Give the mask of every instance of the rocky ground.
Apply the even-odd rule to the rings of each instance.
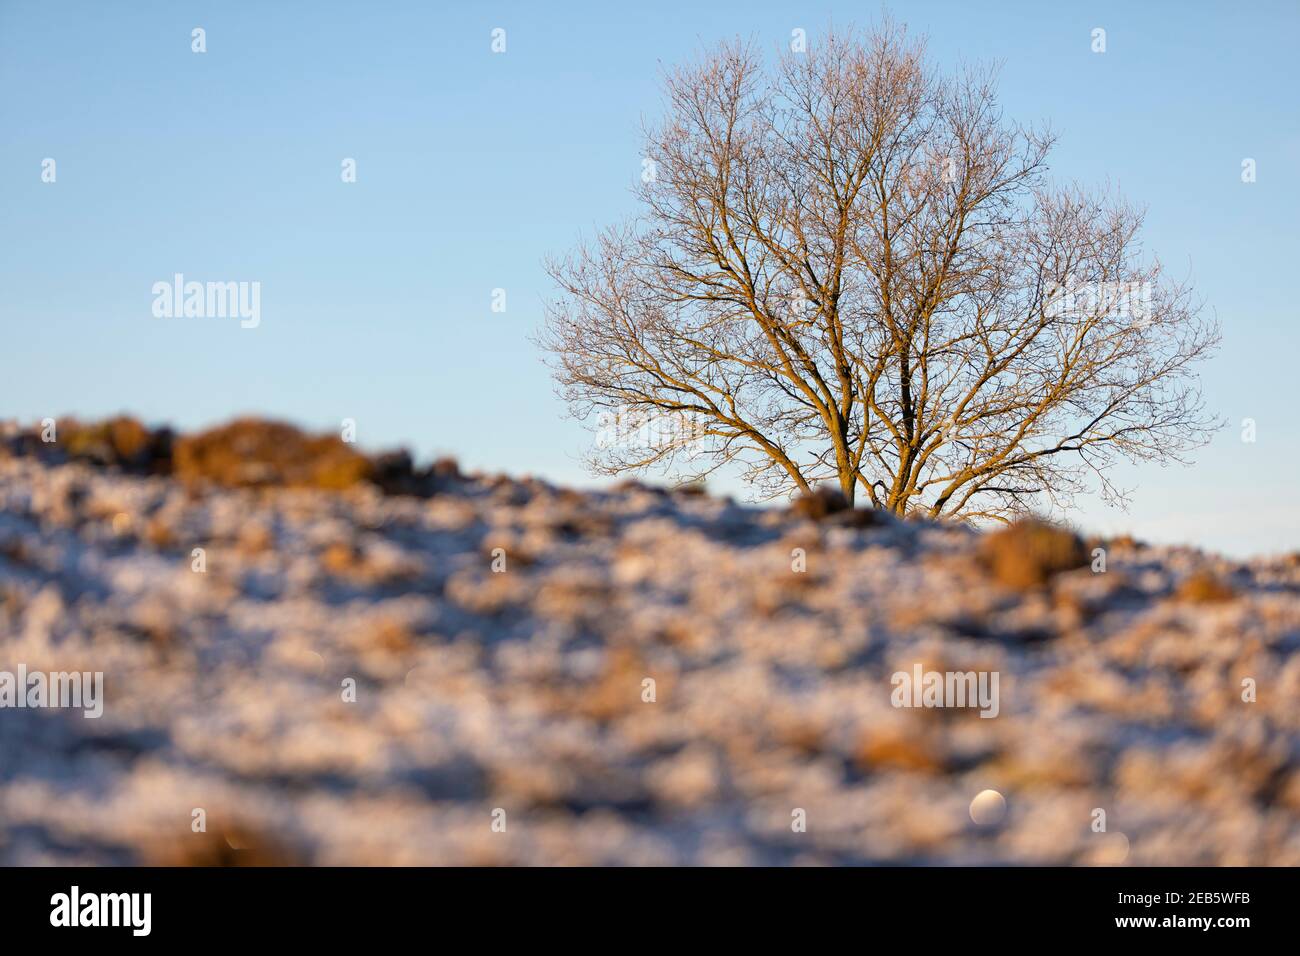
[[[536,481],[426,473],[410,495],[362,482],[342,489],[231,487],[77,460],[50,461],[17,449],[0,457],[0,670],[105,672],[105,714],[96,721],[71,710],[0,709],[0,863],[613,864],[1300,864],[1300,560],[1239,562],[1128,541],[1089,542],[1058,568],[1027,538],[859,514],[811,516],[634,485],[606,493],[575,493]],[[896,709],[890,675],[914,668],[999,672],[999,716],[985,720],[973,709]],[[1003,795],[1006,813],[972,813],[972,799],[987,788]],[[1106,571],[1093,571],[1094,547],[1105,549]]]

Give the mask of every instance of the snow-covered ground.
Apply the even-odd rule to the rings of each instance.
[[[1106,572],[1084,566],[1024,591],[1004,587],[990,569],[982,536],[960,527],[883,520],[869,527],[635,486],[611,493],[580,493],[507,478],[449,479],[432,498],[386,496],[369,487],[345,492],[196,490],[169,479],[0,457],[0,670],[103,672],[104,716],[90,720],[74,709],[0,708],[0,864],[289,861],[316,864],[1035,863],[1058,864],[1300,864],[1300,560],[1235,563],[1194,552],[1104,541]],[[998,674],[997,717],[969,708],[895,707],[894,673],[924,671]]]

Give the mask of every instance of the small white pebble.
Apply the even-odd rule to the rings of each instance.
[[[969,812],[972,820],[977,824],[985,826],[994,825],[1002,821],[1006,813],[1006,802],[1003,796],[996,790],[986,789],[977,794],[970,804]]]

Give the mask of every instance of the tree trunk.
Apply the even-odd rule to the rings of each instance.
[[[847,466],[841,465],[839,471],[839,475],[841,490],[849,506],[852,507],[854,503],[857,481],[856,477]]]

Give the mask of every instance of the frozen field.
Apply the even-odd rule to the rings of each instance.
[[[387,496],[368,486],[340,492],[187,488],[170,477],[142,477],[21,457],[0,460],[0,670],[104,672],[103,717],[68,709],[0,708],[0,863],[623,864],[1118,863],[1122,864],[1300,864],[1300,560],[1232,563],[1196,552],[1106,541],[1106,573],[1084,566],[1025,589],[1002,585],[980,535],[962,528],[882,520],[865,527],[638,486],[593,495],[524,480],[445,477],[431,498]],[[891,674],[921,670],[998,672],[998,716],[986,720],[974,709],[893,707]],[[1002,820],[977,825],[970,802],[986,788],[1006,797]],[[207,833],[192,832],[196,809],[203,809]],[[1243,680],[1254,680],[1256,700],[1243,700]]]

